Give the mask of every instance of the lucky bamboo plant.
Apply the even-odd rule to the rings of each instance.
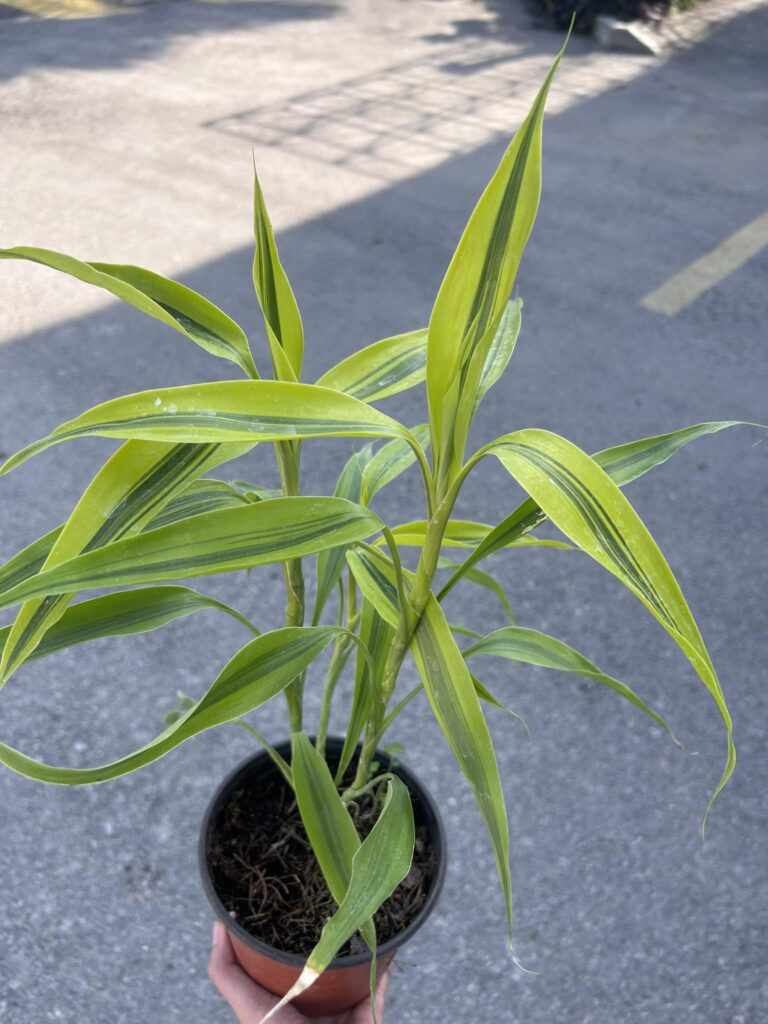
[[[440,602],[458,583],[489,585],[509,607],[498,583],[476,565],[495,551],[539,544],[579,548],[615,576],[641,601],[687,656],[722,716],[728,741],[725,767],[709,805],[731,775],[736,761],[729,714],[709,655],[671,569],[621,489],[694,439],[732,425],[733,421],[704,423],[588,455],[566,439],[542,429],[514,429],[466,457],[470,426],[486,391],[498,382],[513,353],[521,321],[521,303],[508,301],[540,199],[542,111],[559,56],[469,220],[435,301],[428,328],[379,341],[341,361],[312,384],[301,383],[303,332],[298,306],[281,263],[258,179],[255,186],[255,290],[263,314],[274,380],[260,377],[242,328],[206,299],[178,283],[134,266],[86,262],[41,248],[0,250],[0,257],[43,264],[108,291],[240,369],[242,379],[152,390],[113,399],[81,414],[6,460],[4,475],[51,446],[89,435],[123,441],[90,483],[66,522],[32,543],[0,569],[0,608],[20,606],[13,624],[0,631],[2,682],[26,662],[99,637],[148,631],[207,608],[232,616],[253,634],[199,700],[184,700],[163,732],[138,750],[105,765],[75,769],[51,766],[0,743],[0,761],[21,774],[50,783],[81,784],[108,780],[151,763],[201,731],[242,717],[282,692],[287,703],[293,742],[290,764],[263,740],[297,799],[304,827],[338,907],[292,994],[311,983],[357,929],[375,947],[371,916],[408,872],[415,833],[408,791],[395,776],[386,776],[378,822],[362,844],[347,810],[349,802],[371,788],[374,751],[408,703],[423,693],[476,799],[493,847],[511,935],[512,910],[508,833],[503,791],[482,703],[497,701],[474,677],[469,664],[484,654],[582,675],[605,685],[668,728],[631,690],[556,638],[511,623],[483,637],[447,620]],[[265,632],[221,601],[171,582],[218,573],[248,570],[270,563],[283,565],[287,598],[285,626]],[[495,526],[451,518],[457,497],[481,458],[496,457],[530,496]],[[371,439],[345,464],[333,497],[300,495],[300,462],[305,441],[329,436]],[[282,484],[280,493],[205,475],[266,441],[273,443]],[[423,485],[423,507],[412,521],[386,525],[370,506],[378,491],[415,464]],[[330,767],[324,756],[333,691],[353,651],[356,677],[341,762]],[[428,424],[409,428],[377,409],[379,401],[426,381]],[[311,663],[331,646],[319,724],[306,722],[302,701]],[[396,682],[409,652],[421,683],[396,699]],[[441,589],[434,585],[448,548],[465,555]],[[314,607],[304,607],[307,557],[317,556]],[[549,519],[568,541],[537,540],[531,533]],[[399,549],[409,546],[419,555],[414,572],[402,566]],[[74,595],[105,586],[116,591],[72,605]],[[474,642],[462,649],[456,638],[468,633]]]

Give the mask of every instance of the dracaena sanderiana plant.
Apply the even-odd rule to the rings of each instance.
[[[75,785],[109,780],[153,762],[199,732],[245,716],[282,692],[287,703],[293,742],[290,764],[259,736],[296,796],[304,826],[337,905],[298,985],[306,988],[357,929],[375,949],[372,915],[407,874],[415,831],[409,795],[396,776],[373,779],[374,750],[411,699],[425,697],[477,801],[492,843],[511,935],[512,913],[508,830],[502,787],[482,702],[497,702],[472,674],[471,663],[487,654],[588,677],[610,688],[667,729],[666,723],[630,689],[558,639],[511,623],[460,648],[455,637],[472,632],[447,620],[440,602],[458,584],[488,586],[509,606],[498,582],[476,566],[493,552],[539,544],[579,548],[621,581],[654,616],[689,660],[722,716],[727,738],[727,760],[713,800],[733,771],[735,758],[731,721],[712,661],[671,569],[621,489],[695,439],[733,425],[733,421],[704,423],[590,454],[544,429],[515,429],[466,457],[468,432],[483,395],[499,380],[514,352],[522,306],[509,298],[540,199],[542,111],[559,56],[466,226],[434,304],[428,328],[385,339],[346,357],[313,384],[302,383],[303,327],[296,300],[281,263],[258,179],[255,186],[255,290],[264,317],[273,379],[260,378],[244,331],[222,311],[187,287],[135,266],[85,262],[46,249],[0,249],[0,258],[31,260],[106,290],[238,368],[241,379],[127,394],[91,408],[7,460],[2,475],[53,445],[92,435],[124,442],[97,473],[65,523],[29,545],[0,569],[0,608],[19,607],[14,623],[0,631],[2,682],[26,662],[96,638],[147,631],[208,608],[236,618],[252,635],[198,700],[185,699],[156,738],[112,763],[76,769],[48,765],[0,742],[0,761],[19,773],[45,782]],[[283,565],[287,598],[285,626],[264,632],[233,608],[177,581],[271,564]],[[494,527],[452,518],[454,503],[480,459],[496,457],[529,496]],[[334,496],[301,496],[299,467],[305,441],[333,437],[369,439],[342,468]],[[369,505],[379,490],[414,465],[424,485],[421,518],[387,526]],[[273,443],[282,484],[280,493],[208,475],[265,441]],[[324,756],[333,689],[348,662],[356,675],[341,762],[330,767]],[[428,423],[409,428],[379,410],[377,402],[426,381]],[[308,738],[302,699],[311,663],[329,646],[331,651],[315,743]],[[346,808],[351,800],[381,780],[378,822],[362,844]],[[396,682],[409,651],[418,671],[420,685],[396,702]],[[306,608],[304,577],[308,556],[316,559],[315,606]],[[548,519],[567,540],[539,541],[533,531]],[[418,550],[415,572],[403,567],[399,552],[405,545]],[[77,594],[107,587],[114,592],[72,604]],[[447,565],[453,572],[440,590],[435,585],[436,572]]]

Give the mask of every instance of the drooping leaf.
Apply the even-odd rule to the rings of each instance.
[[[462,771],[470,785],[483,817],[492,843],[505,903],[510,939],[512,924],[512,904],[508,829],[504,797],[492,742],[473,681],[443,613],[434,595],[430,594],[423,613],[414,633],[411,650],[422,682],[434,714]]]
[[[316,568],[317,582],[315,604],[313,612],[313,625],[318,623],[328,599],[340,580],[345,564],[346,545],[334,548],[326,549],[318,554]],[[371,457],[371,448],[368,444],[364,449],[353,454],[345,465],[340,475],[334,492],[336,496],[355,502],[360,502],[361,494],[361,485],[364,469]]]
[[[369,510],[340,498],[291,497],[210,512],[126,539],[78,556],[24,582],[0,598],[0,607],[7,607],[28,599],[107,586],[126,586],[194,577],[248,568],[314,553],[324,548],[361,539],[380,528],[380,520]]]
[[[138,634],[156,629],[174,620],[208,609],[221,611],[238,620],[253,632],[254,628],[240,613],[214,598],[183,587],[163,586],[110,594],[69,606],[55,623],[47,631],[35,649],[28,655],[28,660],[43,658],[60,650],[105,637]],[[11,626],[0,629],[0,651],[3,650],[11,632]]]
[[[360,500],[367,505],[378,491],[394,480],[415,462],[415,454],[411,446],[404,439],[397,439],[384,445],[370,458],[363,475]],[[427,424],[413,427],[411,433],[425,450],[429,444],[429,429]]]
[[[184,715],[139,750],[106,764],[91,768],[68,768],[49,765],[28,756],[4,743],[0,743],[0,761],[18,773],[39,781],[56,784],[79,785],[101,782],[126,774],[157,760],[194,735],[220,724],[234,720],[262,705],[284,689],[314,660],[339,632],[335,626],[321,627],[287,627],[256,637],[238,652],[227,664],[204,696]]]
[[[670,433],[654,436],[604,450],[592,456],[617,485],[622,487],[638,478],[651,469],[667,460],[675,452],[697,438],[735,425],[760,426],[736,421],[720,421],[699,424]],[[456,571],[443,587],[438,596],[441,600],[455,585],[466,570],[484,558],[505,547],[526,539],[525,535],[546,520],[547,516],[532,498],[528,498],[482,539],[475,550]]]
[[[303,327],[297,303],[287,276],[280,261],[274,235],[258,177],[254,172],[254,233],[255,243],[253,267],[253,279],[257,296],[263,315],[276,379],[295,381],[300,379],[303,355]]]
[[[494,530],[490,525],[468,521],[450,519],[447,524],[442,541],[442,547],[454,548],[474,548],[482,544]],[[394,526],[391,531],[398,546],[423,546],[428,525],[424,519]],[[541,539],[525,536],[512,539],[505,545],[499,546],[508,548],[535,547],[552,548],[564,550],[573,550],[573,546],[561,541]],[[383,540],[376,543],[381,546]]]
[[[515,619],[511,605],[502,584],[491,574],[473,567],[465,573],[465,579],[488,590],[496,596],[509,622],[514,625]],[[441,557],[438,562],[438,569],[455,568],[459,564],[445,557]]]
[[[0,249],[0,259],[24,260],[50,267],[86,283],[104,289],[135,308],[175,329],[211,353],[235,363],[251,378],[258,377],[245,334],[235,322],[211,302],[185,286],[139,267],[95,262],[84,262],[67,255],[46,249],[31,247],[16,247],[9,249]]]
[[[427,329],[421,329],[385,339],[354,353],[327,371],[318,379],[317,384],[340,391],[367,402],[378,401],[422,383],[426,374]]]
[[[353,858],[362,844],[348,810],[339,793],[328,765],[303,731],[292,735],[292,767],[296,797],[303,825],[331,893],[337,904],[341,904],[347,892],[351,877]],[[376,946],[376,933],[371,919],[363,925],[364,937],[373,950]]]
[[[650,534],[619,488],[597,462],[565,439],[543,430],[522,430],[499,439],[489,449],[555,524],[570,540],[615,576],[636,595],[673,638],[691,663],[716,704],[726,728],[727,752],[725,769],[708,807],[733,773],[735,757],[731,720],[716,673],[698,629],[675,578]]]
[[[472,213],[442,283],[432,311],[428,332],[427,391],[434,456],[438,481],[450,480],[463,461],[463,452],[489,350],[505,310],[538,207],[541,184],[541,143],[543,112],[549,88],[563,52],[559,52],[529,112]]]
[[[0,595],[13,588],[26,579],[36,574],[45,562],[61,532],[63,527],[59,526],[50,531],[27,546],[0,568]]]
[[[130,441],[120,447],[101,469],[86,489],[53,545],[36,579],[82,553],[95,551],[114,541],[137,534],[172,498],[208,470],[247,450],[251,446],[181,445],[140,441]],[[35,647],[46,631],[63,612],[72,597],[49,591],[41,600],[31,600],[20,609],[0,661],[0,679],[7,680]],[[34,579],[25,582],[33,586]]]
[[[560,640],[532,629],[519,627],[505,627],[487,635],[463,651],[464,659],[479,655],[494,655],[520,662],[575,674],[595,681],[606,686],[650,717],[675,739],[664,719],[644,703],[628,686],[605,674],[581,654]]]
[[[379,818],[353,858],[351,879],[345,896],[336,912],[324,927],[319,941],[311,953],[297,982],[281,1000],[261,1019],[260,1024],[265,1024],[276,1016],[286,1004],[311,986],[331,962],[339,949],[375,912],[394,891],[410,870],[415,838],[413,814],[408,790],[399,778],[393,776],[388,783],[387,791]]]
[[[253,380],[220,382],[147,391],[114,399],[93,408],[56,428],[50,435],[30,445],[6,461],[0,472],[5,473],[34,455],[58,443],[84,436],[130,438],[179,443],[249,443],[318,437],[364,436],[369,437],[411,437],[408,431],[393,419],[350,396],[313,385],[279,381]]]

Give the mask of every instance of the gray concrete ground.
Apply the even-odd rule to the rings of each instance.
[[[253,145],[307,326],[309,379],[362,342],[423,324],[460,228],[559,42],[531,27],[523,8],[472,2],[297,2],[145,6],[126,16],[0,21],[1,244],[42,244],[94,258],[143,263],[205,292],[261,337],[249,282],[249,163]],[[497,1021],[537,1024],[759,1024],[765,1014],[768,923],[766,838],[765,531],[767,447],[741,428],[701,441],[631,488],[630,495],[676,570],[716,661],[735,720],[741,763],[700,841],[699,818],[719,772],[724,745],[716,711],[685,661],[634,600],[586,559],[547,550],[494,558],[521,622],[561,636],[655,703],[687,745],[681,753],[643,718],[597,687],[487,662],[482,678],[530,722],[532,739],[503,714],[491,721],[509,803],[519,956],[536,975],[514,970],[504,948],[502,905],[478,815],[425,704],[415,706],[395,732],[445,810],[450,840],[450,877],[438,912],[404,953],[387,1009],[390,1024]],[[577,38],[556,85],[545,135],[545,188],[539,220],[518,281],[526,311],[514,369],[490,397],[477,425],[477,443],[519,425],[548,426],[590,450],[707,419],[766,420],[765,249],[673,318],[640,307],[640,298],[766,210],[765,55],[768,8],[741,0],[705,39],[662,60],[599,54]],[[64,791],[1,773],[0,1022],[209,1024],[231,1018],[205,977],[210,918],[195,874],[195,838],[202,810],[219,777],[251,749],[247,737],[227,727],[198,738],[144,771],[105,786]],[[0,448],[12,451],[89,405],[127,390],[225,377],[225,366],[153,323],[43,269],[4,264],[0,278]],[[96,764],[152,736],[177,687],[198,695],[243,637],[227,622],[203,618],[141,638],[84,648],[26,668],[3,692],[2,740],[57,763]],[[88,440],[52,451],[1,481],[1,559],[64,518],[109,446]],[[264,569],[250,582],[218,577],[204,588],[242,603],[263,624],[277,621],[278,572]],[[501,470],[480,468],[475,496],[461,511],[496,522],[518,497]],[[345,444],[306,445],[306,489],[327,492]],[[410,516],[417,482],[404,476],[379,505],[393,521]],[[475,592],[452,605],[474,627],[500,625],[494,607]],[[411,423],[424,419],[420,393],[394,399],[390,409]],[[259,728],[276,737],[287,730],[281,704],[258,714]],[[266,484],[275,479],[266,450],[253,455],[246,471]]]

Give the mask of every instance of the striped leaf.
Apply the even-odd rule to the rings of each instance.
[[[394,776],[388,783],[387,791],[379,818],[353,858],[351,879],[345,896],[336,912],[324,927],[319,941],[311,953],[297,982],[275,1006],[261,1019],[260,1024],[265,1024],[279,1013],[285,1005],[309,988],[329,965],[340,948],[366,922],[394,891],[410,870],[415,839],[415,829],[409,793],[403,782]]]
[[[7,472],[32,456],[58,443],[85,436],[96,436],[183,443],[230,443],[237,444],[317,437],[363,436],[368,437],[404,437],[416,445],[409,432],[396,421],[354,398],[326,388],[291,382],[257,380],[220,382],[143,392],[108,401],[61,425],[49,435],[13,456],[0,468],[0,474]]]
[[[623,487],[656,466],[662,464],[678,450],[697,438],[737,425],[760,426],[733,421],[720,421],[699,424],[670,433],[654,436],[604,450],[592,457],[618,486]],[[455,585],[466,570],[482,559],[525,538],[526,534],[545,521],[547,516],[532,498],[525,501],[483,538],[476,549],[446,583],[438,595],[441,600]]]
[[[489,634],[464,650],[463,654],[465,658],[481,655],[493,655],[524,663],[575,674],[595,681],[606,686],[650,717],[675,739],[664,719],[644,703],[628,686],[605,674],[582,655],[563,642],[538,631],[520,627],[506,627]]]
[[[245,504],[252,500],[246,493],[240,493],[229,484],[219,480],[206,479],[195,481],[172,499],[142,528],[145,530],[167,525],[200,513]],[[0,595],[36,573],[42,568],[63,528],[62,524],[30,544],[0,569]],[[234,457],[230,451],[229,457]]]
[[[292,768],[296,798],[304,827],[327,884],[337,904],[341,904],[347,892],[351,877],[353,859],[361,844],[357,831],[326,762],[303,731],[292,735]],[[363,926],[364,937],[370,948],[376,949],[376,934],[373,921],[369,920]]]
[[[375,453],[366,466],[363,475],[360,500],[367,505],[379,490],[386,486],[411,466],[415,461],[415,453],[409,444],[403,439],[397,439],[384,445]],[[424,450],[429,446],[429,425],[420,425],[413,428],[411,433]]]
[[[195,481],[170,500],[160,512],[151,519],[143,530],[152,529],[171,524],[190,517],[215,510],[236,507],[251,503],[249,496],[239,491],[228,482],[207,478]],[[231,451],[227,457],[233,457]]]
[[[461,468],[465,443],[491,346],[504,313],[538,207],[541,184],[541,143],[543,112],[549,88],[563,52],[559,52],[525,120],[515,136],[473,212],[446,273],[433,308],[428,329],[427,390],[433,448],[438,481],[448,480]]]
[[[339,498],[292,497],[211,512],[114,543],[71,559],[26,581],[0,598],[0,607],[7,607],[28,599],[101,587],[111,587],[160,582],[249,568],[315,553],[327,547],[362,539],[380,528],[380,520],[368,510]]]
[[[328,599],[340,580],[345,564],[346,545],[324,550],[318,554],[316,568],[317,583],[315,603],[313,613],[313,624],[317,625]],[[355,502],[360,502],[362,481],[364,468],[371,457],[371,448],[369,444],[361,451],[353,454],[345,465],[339,478],[334,492],[336,496]]]
[[[423,383],[426,373],[427,330],[421,329],[385,339],[354,353],[329,370],[318,379],[317,384],[340,391],[367,402],[375,402]]]
[[[211,302],[185,286],[139,267],[93,262],[83,262],[67,255],[46,249],[30,247],[18,247],[0,250],[0,259],[18,259],[40,264],[62,272],[83,282],[104,289],[133,307],[176,330],[209,352],[236,364],[250,377],[258,377],[245,334],[235,322]]]
[[[34,586],[36,580],[79,555],[101,549],[112,542],[137,534],[170,500],[206,471],[247,450],[251,446],[185,445],[128,441],[109,459],[86,489],[56,540],[38,574],[17,586],[11,593],[18,593],[18,586]],[[50,592],[42,599],[29,601],[20,609],[0,661],[0,680],[6,681],[35,647],[46,631],[62,613],[71,599],[69,594]]]
[[[272,358],[275,377],[281,380],[295,381],[300,379],[303,355],[303,327],[297,303],[289,281],[280,261],[276,244],[258,176],[254,173],[254,233],[255,243],[253,267],[254,285],[263,316]]]
[[[492,742],[472,678],[436,598],[431,593],[413,637],[411,651],[434,714],[462,771],[470,784],[483,817],[493,846],[497,869],[503,892],[511,941],[512,915],[511,881],[509,863],[509,839],[504,797]]]
[[[515,619],[510,602],[502,585],[492,574],[473,568],[464,575],[467,580],[488,590],[495,595],[501,605],[505,615],[509,622],[514,625]],[[459,564],[447,558],[441,557],[438,562],[438,569],[456,568]]]
[[[170,622],[204,610],[212,609],[224,612],[241,622],[252,632],[257,632],[249,622],[235,610],[218,600],[184,587],[165,586],[110,594],[72,605],[66,609],[56,623],[49,628],[35,649],[30,653],[28,660],[43,658],[64,649],[105,637],[132,635],[154,630]],[[0,653],[4,648],[12,629],[8,626],[0,630]]]
[[[447,524],[442,540],[442,547],[474,548],[482,544],[494,530],[490,525],[469,521],[450,519]],[[393,526],[391,532],[398,546],[423,546],[427,528],[427,521],[421,520]],[[519,548],[524,547],[539,547],[572,550],[572,545],[562,541],[546,540],[524,536],[515,538],[499,547]],[[379,541],[379,545],[385,542]]]
[[[698,629],[675,578],[650,534],[619,488],[595,460],[561,437],[543,430],[522,430],[501,438],[489,448],[556,526],[582,550],[613,574],[638,597],[682,649],[715,702],[727,730],[727,756],[724,772],[710,801],[708,808],[732,773],[736,761],[731,721],[717,676]]]
[[[369,601],[363,597],[359,633],[360,638],[370,655],[372,670],[362,651],[358,650],[352,703],[343,747],[336,773],[336,780],[339,785],[352,758],[373,709],[375,696],[379,689],[386,659],[394,637],[394,631],[390,624],[381,617]]]
[[[391,627],[397,628],[400,616],[400,604],[391,561],[382,554],[374,550],[357,547],[348,551],[346,556],[348,564],[363,595],[380,617]]]
[[[483,368],[478,385],[473,414],[474,415],[487,391],[501,378],[514,352],[521,326],[522,300],[518,298],[508,303],[492,341]]]
[[[41,569],[60,534],[63,527],[59,526],[50,531],[27,546],[0,568],[0,595],[13,588],[25,580],[34,575]]]
[[[338,633],[337,628],[330,627],[288,627],[264,634],[252,640],[229,661],[207,692],[185,714],[139,750],[106,764],[91,768],[71,768],[52,766],[36,760],[5,744],[0,743],[0,761],[19,774],[47,783],[77,785],[101,782],[132,772],[160,758],[191,737],[217,725],[235,720],[262,705],[279,693],[316,658]]]

